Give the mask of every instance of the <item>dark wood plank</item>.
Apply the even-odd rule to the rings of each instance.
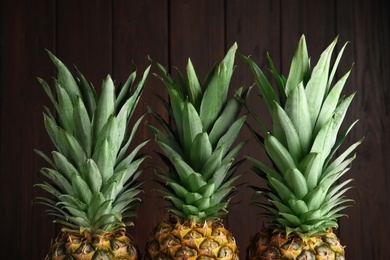
[[[95,0],[80,1],[76,0],[58,1],[58,11],[56,39],[56,51],[59,58],[71,69],[75,64],[88,80],[93,83],[98,90],[103,80],[112,70],[112,1],[106,0],[95,1]]]
[[[6,212],[0,215],[3,231],[0,246],[3,259],[43,259],[49,247],[50,240],[57,235],[58,229],[44,212],[45,207],[31,204],[33,198],[47,193],[32,186],[44,180],[37,171],[47,163],[33,152],[34,147],[49,153],[52,146],[43,126],[42,106],[51,104],[34,77],[39,76],[50,82],[54,69],[44,49],[52,50],[69,66],[75,64],[98,89],[106,74],[111,73],[118,84],[124,81],[133,68],[132,59],[141,73],[148,63],[145,57],[149,55],[171,69],[175,66],[184,71],[187,60],[190,56],[202,80],[213,63],[221,58],[233,42],[237,41],[241,54],[250,55],[265,70],[266,64],[265,52],[269,51],[277,67],[287,76],[291,58],[300,35],[305,33],[313,65],[317,61],[321,51],[340,33],[339,50],[345,41],[351,41],[340,64],[339,78],[355,62],[345,93],[358,92],[346,118],[349,123],[358,117],[360,121],[345,142],[351,144],[365,135],[365,141],[358,149],[357,158],[344,178],[354,178],[354,188],[347,194],[357,202],[345,212],[350,217],[340,219],[338,232],[342,241],[346,245],[347,259],[386,259],[386,218],[389,214],[389,179],[390,161],[386,159],[390,149],[389,116],[389,25],[389,1],[348,0],[344,1],[244,1],[124,1],[91,1],[4,1],[0,3],[1,64],[0,69],[0,131],[1,159],[0,207]],[[250,237],[263,222],[263,217],[257,215],[259,210],[248,204],[252,191],[243,184],[234,202],[240,202],[231,209],[226,223],[236,236],[243,257]],[[153,190],[156,183],[148,182],[144,187],[143,204],[139,206],[136,227],[128,229],[142,250],[149,232],[164,216],[160,194]],[[163,109],[154,94],[165,95],[165,88],[151,75],[136,115],[140,115],[148,104],[163,114]],[[238,58],[231,88],[252,85],[251,75]],[[247,163],[240,170],[242,182],[257,182]],[[242,154],[265,156],[253,140]],[[151,145],[144,151],[152,156],[144,166],[149,166],[156,162],[155,146]],[[136,137],[142,140],[151,136],[144,127]],[[260,106],[254,88],[250,103]],[[145,176],[154,179],[153,169],[146,169]],[[259,106],[259,113],[265,117],[267,111]],[[252,138],[245,130],[240,138]]]
[[[335,8],[333,2],[324,0],[322,1],[299,0],[295,1],[284,1],[281,6],[281,40],[282,46],[281,50],[282,60],[282,73],[287,76],[292,57],[300,36],[304,33],[308,45],[308,49],[311,60],[312,68],[316,63],[321,53],[333,40],[337,36],[337,32],[335,30]]]
[[[45,164],[41,160],[32,149],[37,148],[47,152],[51,145],[43,134],[44,130],[42,116],[42,102],[47,102],[48,100],[36,80],[36,76],[50,78],[53,71],[44,49],[54,47],[55,11],[55,3],[51,1],[41,1],[34,3],[30,1],[17,1],[9,2],[1,1],[1,69],[0,73],[1,99],[1,142],[1,174],[0,191],[2,199],[0,203],[3,210],[1,217],[3,235],[0,242],[3,259],[43,259],[49,247],[51,238],[55,234],[55,230],[48,217],[44,213],[44,207],[32,205],[32,199],[45,193],[32,185],[43,180],[37,171]]]
[[[149,64],[147,57],[148,56],[164,65],[168,64],[168,1],[123,1],[114,1],[113,10],[114,15],[113,20],[113,60],[114,74],[117,81],[125,81],[130,73],[136,68],[132,65],[132,61],[136,64],[138,81]],[[142,186],[144,192],[140,197],[143,201],[142,205],[137,206],[137,218],[134,219],[135,227],[128,229],[129,233],[133,236],[141,251],[143,253],[149,234],[156,225],[163,220],[164,216],[163,207],[165,203],[161,198],[161,194],[155,190],[160,187],[153,181],[157,179],[152,164],[157,163],[162,164],[155,152],[159,150],[158,149],[152,139],[148,144],[141,152],[146,153],[150,156],[141,167],[147,167],[143,173],[143,178],[150,180]],[[165,87],[151,74],[157,72],[156,68],[153,66],[150,72],[144,91],[133,119],[137,118],[146,111],[146,107],[150,106],[164,117],[167,118],[167,114],[161,102],[158,100],[157,95],[165,97],[166,95]],[[143,123],[141,124],[134,139],[134,145],[153,136]],[[158,126],[157,122],[153,118],[150,114],[147,114],[144,120],[153,125]]]
[[[351,122],[356,119],[360,120],[346,142],[352,143],[364,136],[364,141],[357,151],[357,157],[353,163],[352,168],[347,174],[346,178],[354,178],[353,189],[346,195],[355,200],[355,204],[345,212],[350,217],[340,219],[340,238],[346,246],[347,259],[387,259],[386,242],[387,231],[386,227],[387,217],[390,213],[389,205],[389,192],[390,182],[388,175],[390,168],[388,157],[390,147],[389,93],[389,34],[389,1],[338,1],[337,6],[337,29],[343,39],[351,41],[345,55],[344,67],[347,68],[351,63],[355,63],[347,86],[348,93],[358,91],[350,108],[347,120]]]
[[[250,57],[257,63],[260,68],[265,69],[268,65],[266,54],[268,51],[273,58],[276,67],[280,68],[280,56],[279,52],[280,48],[280,1],[241,1],[226,1],[226,40],[230,45],[233,41],[238,43],[238,52]],[[237,172],[243,176],[236,183],[243,183],[239,188],[239,192],[233,200],[233,203],[238,202],[239,204],[232,207],[228,218],[228,222],[229,226],[232,230],[240,249],[240,257],[244,259],[246,249],[252,236],[261,229],[266,220],[260,213],[263,212],[260,208],[248,204],[254,191],[247,186],[249,185],[264,186],[263,181],[251,171],[251,163],[245,162]],[[241,86],[249,87],[254,83],[252,74],[248,66],[237,56],[236,63],[237,67],[234,72],[231,84],[231,87],[235,89]],[[239,138],[241,140],[249,140],[249,142],[237,159],[241,159],[245,155],[250,155],[261,160],[268,160],[259,143],[257,143],[248,129],[244,126]],[[260,117],[269,124],[269,119],[268,112],[263,102],[259,96],[258,88],[253,88],[250,96],[248,102]],[[260,131],[259,127],[254,121],[252,117],[248,116],[247,122],[256,129]]]
[[[204,0],[200,1],[194,0],[180,1],[176,0],[170,2],[170,65],[184,71],[189,57],[190,58],[201,82],[205,78],[206,74],[217,61],[223,58],[225,51],[224,2],[220,0],[212,1],[208,1]]]

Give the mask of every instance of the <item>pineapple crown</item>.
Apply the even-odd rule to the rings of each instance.
[[[268,188],[254,187],[255,193],[252,199],[253,204],[263,207],[270,219],[270,225],[291,232],[310,234],[321,232],[329,228],[337,228],[337,218],[345,215],[338,213],[348,206],[344,204],[352,200],[343,195],[349,188],[350,179],[339,182],[341,177],[350,169],[351,162],[355,159],[355,155],[349,156],[362,141],[356,142],[335,158],[336,153],[354,125],[356,121],[343,131],[339,132],[341,125],[354,94],[344,97],[340,95],[350,72],[350,70],[331,87],[337,68],[346,44],[342,47],[331,67],[331,56],[337,42],[337,37],[321,55],[317,64],[311,72],[310,63],[305,39],[302,35],[294,54],[287,79],[277,72],[269,55],[270,70],[276,82],[278,95],[259,67],[250,58],[242,56],[254,74],[256,85],[264,100],[272,119],[272,131],[268,130],[264,122],[259,119],[251,107],[247,103],[247,107],[263,131],[262,135],[249,126],[256,139],[261,143],[272,162],[273,168],[251,156],[246,157],[253,163],[253,170],[262,178],[266,180]],[[261,202],[260,198],[265,198],[269,202]]]
[[[147,140],[138,145],[130,154],[126,153],[143,116],[138,119],[128,132],[128,126],[143,90],[150,67],[146,69],[142,78],[138,84],[134,84],[136,72],[132,73],[116,96],[114,83],[109,75],[103,82],[99,98],[94,88],[76,67],[77,76],[73,76],[64,64],[54,55],[48,51],[49,56],[57,69],[57,77],[55,81],[55,96],[47,82],[40,78],[38,80],[53,104],[55,109],[55,115],[45,106],[44,121],[47,132],[55,147],[51,158],[39,150],[35,151],[48,162],[51,167],[42,168],[41,173],[50,181],[35,185],[52,194],[55,198],[37,197],[36,202],[48,206],[48,214],[56,217],[54,222],[62,224],[66,229],[81,233],[85,231],[92,233],[102,231],[112,231],[134,224],[130,221],[124,223],[124,218],[135,216],[134,206],[140,203],[140,199],[135,196],[141,192],[140,185],[144,182],[138,180],[141,170],[136,171],[146,156],[137,156],[138,151],[149,141]]]
[[[161,73],[157,76],[165,85],[168,91],[169,103],[160,97],[175,124],[175,128],[171,127],[157,112],[151,111],[162,127],[163,131],[151,125],[147,125],[155,135],[156,142],[163,152],[160,156],[170,170],[157,166],[160,171],[159,175],[164,182],[160,182],[164,189],[160,191],[166,196],[163,197],[171,203],[167,208],[168,212],[180,218],[201,221],[208,219],[216,219],[225,215],[230,200],[235,193],[235,187],[231,185],[239,176],[232,177],[240,162],[233,164],[233,160],[244,146],[246,142],[241,142],[230,150],[247,116],[238,116],[242,105],[237,97],[245,98],[248,92],[238,89],[232,98],[228,99],[228,92],[231,78],[234,68],[234,59],[238,44],[234,44],[220,63],[216,64],[208,74],[202,86],[199,81],[190,59],[188,61],[185,75],[178,71],[179,80],[175,81],[163,66],[157,63]]]

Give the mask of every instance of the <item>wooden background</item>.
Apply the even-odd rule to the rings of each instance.
[[[0,80],[1,92],[1,127],[0,224],[0,259],[43,259],[48,250],[51,239],[56,236],[59,230],[44,213],[44,207],[31,204],[33,198],[45,193],[32,185],[44,181],[37,171],[46,163],[33,152],[34,147],[49,152],[52,148],[43,126],[42,105],[51,105],[36,80],[36,75],[49,81],[54,75],[54,69],[45,51],[51,50],[70,67],[74,63],[97,88],[109,72],[118,83],[124,82],[133,69],[132,60],[142,72],[148,64],[146,56],[150,56],[164,65],[183,69],[189,56],[201,78],[235,41],[239,44],[239,52],[252,56],[262,69],[266,67],[266,50],[272,55],[277,66],[286,76],[294,48],[301,34],[305,34],[313,65],[317,60],[320,53],[339,34],[338,50],[346,41],[350,41],[340,66],[338,77],[344,73],[355,63],[345,93],[358,92],[350,108],[346,122],[361,119],[346,141],[350,145],[365,135],[365,141],[358,149],[358,156],[346,177],[354,179],[355,188],[347,194],[357,202],[345,212],[350,216],[340,220],[340,227],[337,231],[342,241],[346,246],[347,260],[387,260],[390,205],[390,143],[389,26],[389,2],[385,0],[378,1],[356,0],[331,1],[289,0],[206,0],[133,0],[1,0],[0,54],[1,58]],[[264,221],[259,209],[247,204],[253,191],[243,185],[234,201],[239,204],[231,208],[226,224],[234,233],[240,247],[242,259],[251,236],[259,229]],[[142,250],[151,229],[166,216],[162,210],[163,202],[152,181],[144,185],[143,205],[139,205],[135,228],[128,228]],[[155,94],[165,95],[165,89],[154,77],[150,77],[139,108],[138,115],[144,111],[146,105],[152,105],[157,111],[164,111]],[[233,76],[232,89],[253,84],[253,79],[244,63],[237,59],[237,68]],[[255,183],[260,181],[250,170],[250,166],[247,162],[240,171],[243,175],[240,182]],[[243,153],[263,157],[260,146],[252,141]],[[265,115],[255,91],[249,102],[258,106],[258,113]],[[141,141],[150,137],[150,133],[141,127],[138,137]],[[148,169],[144,176],[154,179],[152,168]],[[150,145],[147,151],[155,158],[154,147]],[[242,138],[252,138],[245,130]]]

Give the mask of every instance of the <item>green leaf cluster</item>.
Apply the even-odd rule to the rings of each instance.
[[[51,112],[49,108],[45,106],[44,121],[47,132],[56,148],[49,157],[37,149],[37,153],[47,160],[51,167],[41,168],[41,172],[49,181],[35,185],[53,194],[54,198],[37,197],[37,202],[48,206],[48,213],[56,217],[55,221],[72,230],[95,232],[99,230],[110,231],[133,224],[125,221],[126,218],[135,216],[134,206],[140,203],[140,199],[136,196],[141,192],[140,185],[144,182],[138,179],[142,171],[138,168],[146,156],[137,154],[142,147],[149,141],[147,140],[139,144],[128,154],[128,149],[136,131],[144,116],[141,116],[130,129],[129,123],[141,96],[150,67],[146,69],[140,81],[135,84],[136,72],[131,73],[125,84],[117,90],[109,74],[103,82],[100,96],[77,68],[75,77],[70,71],[53,53],[48,53],[57,70],[57,76],[54,80],[54,92],[45,80],[39,78],[38,80],[54,106],[55,112]]]
[[[246,119],[246,115],[239,115],[242,105],[239,99],[245,99],[248,94],[241,86],[232,97],[228,98],[229,85],[234,68],[234,63],[237,47],[236,42],[228,51],[225,57],[210,70],[202,85],[189,58],[185,73],[178,72],[178,80],[174,79],[161,64],[156,63],[161,73],[155,75],[165,84],[169,97],[168,101],[162,99],[175,125],[170,124],[157,113],[150,109],[160,124],[162,129],[148,124],[148,128],[155,134],[155,140],[163,152],[159,154],[165,162],[169,169],[158,166],[162,182],[164,198],[170,201],[170,205],[166,208],[169,212],[183,219],[199,220],[214,219],[224,216],[227,212],[228,203],[236,191],[233,182],[240,176],[233,176],[240,162],[233,164],[234,159],[244,146],[246,141],[233,145]]]
[[[349,132],[356,122],[344,130],[340,131],[347,110],[353,98],[354,94],[344,97],[341,93],[349,75],[350,70],[332,86],[335,74],[346,44],[342,47],[334,61],[332,55],[337,42],[337,38],[323,51],[316,65],[311,69],[305,37],[303,35],[299,41],[291,63],[290,69],[287,79],[277,72],[269,55],[270,72],[273,76],[277,86],[275,90],[262,71],[249,57],[241,56],[253,72],[256,85],[267,107],[272,119],[272,129],[268,129],[265,125],[257,116],[253,108],[246,104],[250,112],[256,119],[263,132],[258,134],[251,126],[252,131],[261,143],[273,163],[272,167],[250,156],[248,158],[253,164],[254,171],[267,182],[269,188],[252,187],[256,190],[252,202],[266,209],[266,213],[270,218],[271,225],[300,233],[313,233],[320,232],[327,228],[337,227],[337,218],[343,216],[340,211],[347,207],[346,203],[352,201],[343,195],[349,188],[350,179],[340,182],[340,178],[350,169],[350,165],[356,156],[351,154],[362,141],[356,142],[337,157],[336,153]],[[265,203],[258,198],[267,198]]]

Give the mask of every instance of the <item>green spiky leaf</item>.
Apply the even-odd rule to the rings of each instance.
[[[76,67],[76,74],[75,78],[58,58],[48,51],[50,57],[57,69],[57,76],[53,92],[45,80],[38,78],[39,82],[53,104],[56,111],[53,115],[49,108],[45,106],[44,121],[45,127],[55,147],[51,159],[42,152],[37,150],[38,154],[48,162],[52,168],[45,167],[40,171],[50,182],[45,182],[35,185],[54,195],[56,199],[37,198],[37,202],[49,207],[47,213],[57,218],[53,221],[73,231],[88,232],[114,231],[132,223],[123,219],[136,215],[132,208],[140,202],[140,198],[134,197],[141,191],[139,187],[143,182],[137,181],[142,171],[137,169],[146,157],[141,156],[133,160],[138,152],[148,141],[137,144],[132,152],[128,153],[128,149],[143,116],[138,119],[133,127],[129,125],[131,117],[140,98],[150,67],[146,69],[141,80],[138,84],[134,84],[135,72],[131,74],[125,85],[117,91],[109,74],[103,82],[100,98],[93,87]]]
[[[234,44],[227,53],[225,57],[217,67],[215,72],[208,83],[203,95],[199,114],[203,124],[204,131],[209,131],[220,113],[222,109],[225,104],[230,82],[234,67],[234,61],[235,55],[237,48],[237,44]]]
[[[332,83],[345,48],[346,43],[341,49],[333,63],[332,54],[338,39],[334,40],[321,55],[313,70],[310,70],[310,61],[305,38],[303,35],[297,45],[290,67],[287,79],[278,73],[271,58],[267,55],[271,67],[270,70],[276,82],[277,95],[270,83],[258,66],[247,57],[243,57],[244,61],[248,64],[255,78],[255,82],[268,109],[272,120],[272,131],[267,130],[268,126],[255,114],[255,109],[245,102],[245,106],[263,131],[266,133],[264,139],[253,126],[248,126],[255,138],[265,149],[273,166],[268,166],[265,162],[257,160],[255,156],[246,157],[254,164],[252,168],[258,176],[266,180],[269,189],[262,188],[252,185],[256,193],[251,202],[265,209],[271,228],[285,229],[287,234],[297,231],[303,238],[321,232],[329,228],[337,228],[337,219],[345,214],[338,213],[347,207],[351,200],[343,196],[349,188],[350,179],[339,183],[340,179],[350,168],[355,155],[351,155],[362,141],[356,142],[339,155],[335,156],[356,121],[339,134],[339,131],[354,94],[341,98],[342,91],[351,70],[342,76],[332,87]],[[265,199],[269,201],[263,202],[259,201]]]

